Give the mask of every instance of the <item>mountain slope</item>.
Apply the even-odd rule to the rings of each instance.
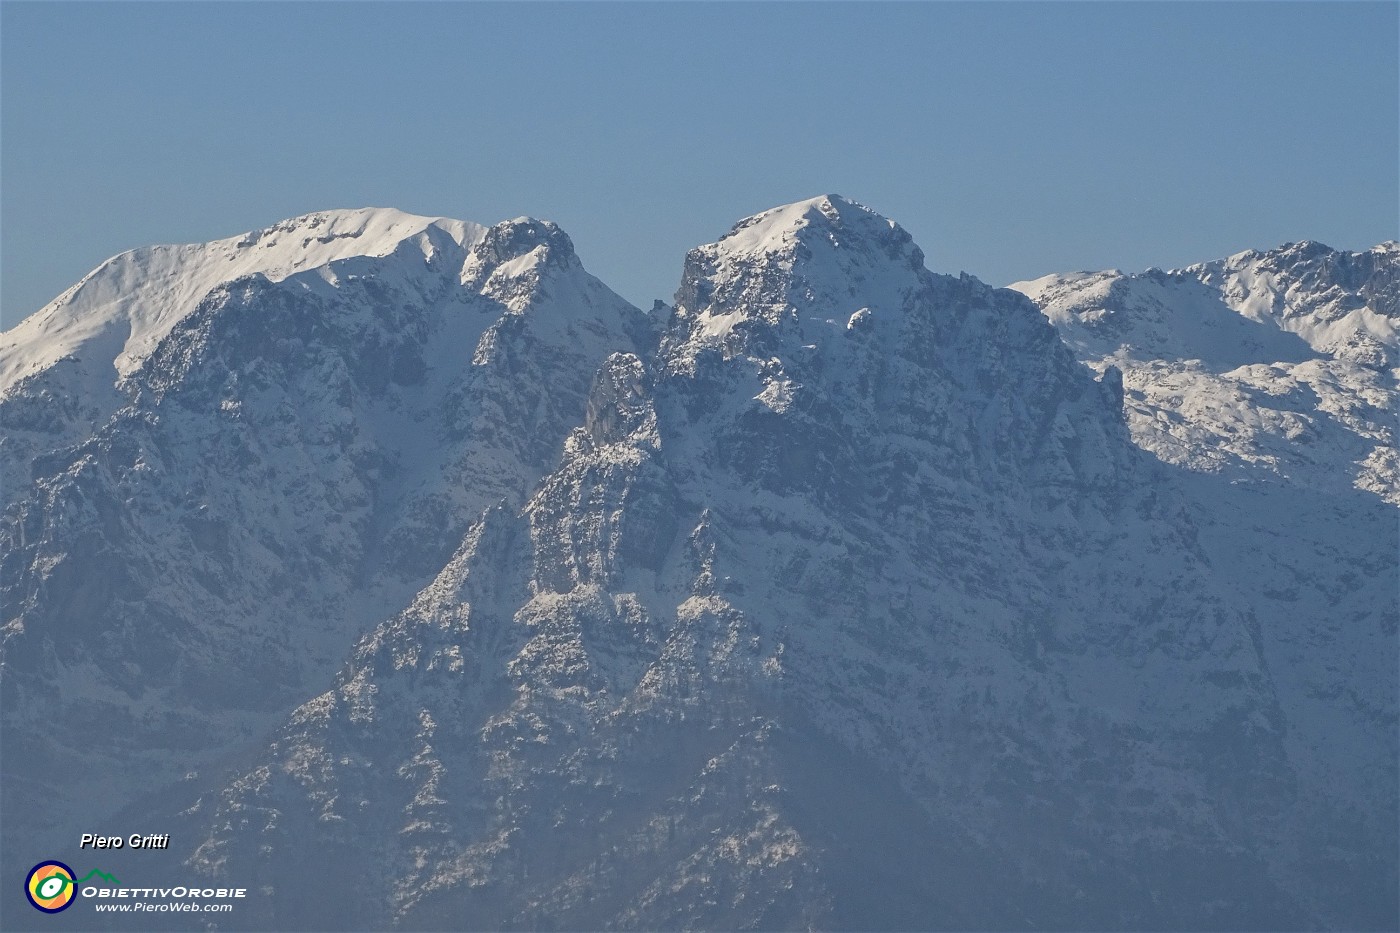
[[[1253,251],[1180,270],[1127,275],[1113,272],[1054,275],[1010,286],[1033,298],[1081,360],[1100,371],[1112,365],[1123,373],[1129,423],[1137,443],[1169,462],[1247,482],[1291,482],[1316,487],[1355,486],[1400,505],[1400,463],[1395,454],[1396,369],[1400,351],[1400,247],[1392,241],[1362,253],[1344,253],[1310,241],[1263,253]]]
[[[335,261],[355,257],[397,258],[410,266],[430,262],[445,252],[453,262],[485,232],[479,225],[440,218],[417,217],[390,209],[319,212],[287,220],[266,229],[204,244],[145,247],[109,259],[44,308],[15,326],[0,344],[0,463],[9,476],[27,476],[29,460],[38,453],[83,441],[126,401],[123,385],[168,334],[218,288],[255,274],[277,283],[298,272],[324,268]],[[7,483],[6,502],[20,486]]]
[[[687,255],[675,305],[642,317],[585,274],[558,228],[534,220],[500,224],[440,258],[347,257],[278,282],[256,275],[214,290],[120,384],[127,400],[85,443],[33,459],[34,484],[7,513],[4,659],[5,816],[34,812],[39,782],[110,767],[118,782],[99,804],[79,782],[61,803],[79,817],[170,828],[170,852],[113,853],[104,870],[147,880],[181,877],[250,888],[237,928],[1391,929],[1397,917],[1397,579],[1394,506],[1362,482],[1351,451],[1384,449],[1388,382],[1367,348],[1385,327],[1355,305],[1393,293],[1390,260],[1241,259],[1253,282],[1289,280],[1289,303],[1244,315],[1200,275],[1046,279],[1025,295],[931,272],[905,230],[834,194],[762,212]],[[1155,364],[1201,375],[1215,394],[1243,367],[1278,363],[1299,381],[1318,363],[1355,399],[1372,376],[1380,394],[1350,421],[1300,391],[1287,395],[1299,418],[1336,420],[1309,462],[1283,432],[1276,462],[1231,436],[1214,401],[1176,450],[1145,429],[1143,411],[1177,411],[1138,388]],[[93,702],[119,727],[81,732]],[[43,733],[49,715],[75,740]]]
[[[325,261],[325,248],[345,252],[334,217],[325,244],[310,238],[301,257],[279,252],[277,261],[303,269],[275,282],[261,271],[215,286],[185,313],[109,388],[121,401],[93,430],[71,424],[78,441],[49,448],[6,475],[33,475],[31,484],[15,483],[0,537],[6,615],[3,648],[7,839],[67,829],[219,757],[260,734],[334,669],[354,635],[398,609],[441,568],[472,519],[501,499],[519,502],[558,454],[557,439],[580,421],[591,374],[606,355],[647,337],[643,316],[583,270],[566,236],[553,225],[524,219],[487,229],[454,222],[410,223],[395,247],[374,239],[368,253]],[[39,419],[53,399],[89,400],[83,379],[67,380],[101,348],[67,336],[81,352],[17,384],[3,402]],[[302,229],[298,220],[245,239],[245,251]],[[12,357],[37,355],[20,327],[6,337]],[[203,274],[228,241],[186,251],[206,259],[187,274]],[[63,806],[38,806],[61,785]],[[124,296],[99,312],[131,306]],[[230,268],[256,264],[238,253]],[[175,291],[197,292],[204,279]],[[470,248],[456,237],[473,230]]]
[[[1393,821],[1367,819],[1393,810],[1394,686],[1365,660],[1395,645],[1383,611],[1395,571],[1370,554],[1375,580],[1351,597],[1352,627],[1324,644],[1326,601],[1304,596],[1279,618],[1262,592],[1274,571],[1235,558],[1241,539],[1269,540],[1273,507],[1229,499],[1229,485],[1164,466],[1135,448],[1122,424],[1117,382],[1092,380],[1027,300],[969,279],[934,276],[900,227],[834,195],[751,217],[718,242],[692,252],[657,355],[614,354],[595,377],[587,422],[523,509],[492,510],[413,606],[363,639],[330,690],[304,705],[234,780],[193,794],[182,833],[200,839],[190,864],[211,879],[247,879],[264,891],[255,922],[277,928],[347,924],[409,927],[884,928],[1384,926],[1393,907]],[[1363,713],[1327,697],[1304,708],[1288,648],[1304,637],[1364,685]],[[1337,721],[1343,761],[1320,761],[1307,714]],[[313,904],[299,898],[313,855],[336,881]],[[1364,497],[1350,515],[1379,529],[1392,512]],[[1214,524],[1214,496],[1231,500],[1238,529]]]
[[[119,375],[129,375],[169,331],[218,286],[255,273],[275,281],[349,257],[387,257],[407,242],[415,242],[427,259],[448,244],[466,250],[485,233],[485,228],[468,222],[416,216],[390,209],[368,209],[320,212],[286,220],[266,229],[208,243],[140,248],[112,257],[44,308],[15,327],[0,352],[0,393],[8,394],[16,384],[67,358],[79,363],[112,364]]]

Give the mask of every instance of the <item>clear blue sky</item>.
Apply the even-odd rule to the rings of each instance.
[[[556,219],[572,236],[587,267],[639,305],[675,291],[685,249],[718,237],[738,218],[773,205],[832,191],[857,199],[901,222],[924,248],[932,270],[973,273],[995,284],[1067,269],[1177,265],[1305,237],[1352,249],[1399,236],[1400,26],[1396,3],[1108,4],[516,4],[0,4],[0,311],[8,328],[108,256],[140,244],[212,240],[316,209],[378,205],[489,223],[523,214]]]

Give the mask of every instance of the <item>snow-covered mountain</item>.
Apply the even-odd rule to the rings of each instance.
[[[153,352],[159,343],[215,290],[243,277],[259,275],[278,283],[295,274],[329,267],[334,261],[357,257],[387,258],[396,254],[412,268],[444,251],[454,255],[471,246],[485,231],[479,225],[438,218],[417,217],[386,208],[309,214],[282,222],[267,229],[204,244],[140,248],[113,257],[8,333],[0,348],[0,399],[6,400],[0,450],[0,463],[7,471],[23,468],[36,453],[78,442],[126,401],[122,385]],[[14,492],[24,487],[7,483]]]
[[[319,214],[208,246],[146,249],[116,258],[7,337],[4,358],[25,373],[0,396],[9,507],[0,535],[4,601],[5,839],[14,843],[49,826],[66,830],[255,739],[328,677],[358,634],[397,610],[441,569],[470,523],[490,504],[521,501],[558,455],[556,439],[580,421],[592,374],[607,355],[648,340],[644,316],[584,271],[566,235],[552,224],[520,219],[489,228],[381,211]]]
[[[1400,505],[1400,461],[1395,454],[1396,381],[1400,355],[1400,245],[1392,241],[1360,253],[1339,252],[1317,243],[1298,243],[1265,253],[1251,251],[1180,270],[1125,274],[1115,271],[1050,276],[1009,286],[1034,299],[1080,359],[1099,371],[1112,365],[1122,371],[1129,424],[1138,443],[1166,461],[1192,469],[1223,473],[1240,482],[1288,482],[1317,487],[1355,486]]]
[[[211,285],[130,367],[76,335],[60,356],[11,331],[5,359],[35,360],[0,402],[26,416],[30,484],[12,494],[5,536],[5,839],[45,782],[65,783],[71,821],[30,819],[26,836],[49,830],[59,857],[76,845],[62,834],[110,815],[170,828],[170,853],[115,853],[108,869],[249,886],[237,928],[1393,928],[1397,901],[1396,512],[1390,486],[1354,452],[1390,449],[1395,262],[1391,247],[1344,259],[1250,254],[1177,274],[1049,278],[1008,290],[930,272],[905,230],[856,203],[830,195],[764,212],[687,255],[675,305],[638,313],[585,274],[560,230],[532,220],[489,228],[415,218],[400,245]],[[1239,441],[1229,426],[1243,404],[1198,406],[1172,448],[1142,424],[1173,413],[1154,364],[1201,376],[1203,393],[1243,385],[1242,366],[1310,387],[1331,378],[1351,409],[1312,389],[1279,388],[1321,442],[1304,457],[1286,431]],[[114,365],[110,414],[68,402],[62,449],[43,447],[44,406],[86,397],[82,359]]]

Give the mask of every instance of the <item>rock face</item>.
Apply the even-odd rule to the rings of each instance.
[[[1135,364],[1180,362],[1182,309],[1159,299],[1160,342],[1142,346],[1097,322],[1133,318],[1134,302],[1095,312],[1078,290],[1105,277],[1040,280],[1032,297],[930,272],[905,231],[864,207],[832,195],[764,212],[688,255],[675,306],[641,316],[583,273],[558,228],[529,220],[500,225],[399,275],[383,258],[344,259],[276,283],[260,276],[223,286],[171,330],[120,388],[130,400],[78,446],[33,460],[34,484],[11,505],[6,576],[5,766],[25,780],[127,767],[128,783],[106,801],[72,800],[88,820],[114,811],[172,828],[166,864],[146,852],[112,865],[249,887],[237,927],[292,928],[1383,928],[1396,925],[1396,512],[1338,447],[1316,454],[1320,485],[1226,447],[1220,423],[1185,436],[1189,455],[1168,456],[1144,434]],[[1172,279],[1194,301],[1246,265],[1299,284],[1267,320],[1221,317],[1208,375],[1238,358],[1298,367],[1323,360],[1374,376],[1376,425],[1394,394],[1376,360],[1393,307],[1394,257],[1371,261],[1235,259]],[[74,726],[96,701],[123,727],[71,745],[40,732],[45,711]],[[151,801],[136,799],[139,773],[174,780],[198,770]],[[332,678],[333,646],[354,644]],[[1308,417],[1334,417],[1320,395]],[[28,804],[15,790],[5,820]]]
[[[0,396],[9,477],[32,476],[32,483],[7,483],[11,500],[0,536],[6,618],[4,633],[5,814],[7,842],[51,830],[61,833],[251,742],[329,678],[357,635],[405,605],[442,567],[481,510],[503,500],[518,504],[558,456],[555,439],[580,422],[593,373],[610,352],[637,349],[645,318],[581,269],[566,236],[553,225],[521,220],[486,229],[386,212],[348,212],[302,219],[217,245],[138,252],[112,261],[16,331],[5,358],[40,360]],[[322,265],[312,237],[296,272],[276,281],[253,260],[270,239],[326,228],[329,239],[352,220],[407,236],[390,249],[382,240]],[[165,277],[203,282],[166,293],[147,280],[129,286],[130,268],[169,251],[185,256]],[[99,363],[112,329],[133,333],[124,355]],[[130,321],[162,299],[158,339]],[[67,340],[58,351],[20,339],[51,326]],[[217,283],[207,268],[222,250],[237,278]],[[53,318],[80,317],[95,337],[73,336]],[[92,289],[106,297],[127,287],[107,304],[76,307]],[[85,392],[104,370],[111,384]]]

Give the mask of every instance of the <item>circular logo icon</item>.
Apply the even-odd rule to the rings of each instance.
[[[48,913],[56,913],[68,908],[76,897],[75,876],[73,870],[62,862],[50,860],[42,862],[33,867],[26,878],[25,889],[28,900],[38,910]]]

